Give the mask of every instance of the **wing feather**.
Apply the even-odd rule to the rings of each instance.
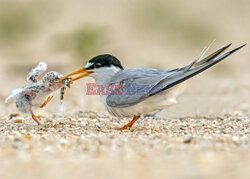
[[[123,70],[118,73],[110,82],[110,84],[116,84],[122,86],[122,89],[119,89],[121,93],[117,94],[118,90],[117,88],[112,95],[107,96],[106,101],[107,105],[111,107],[123,108],[134,105],[146,99],[151,96],[158,94],[194,76],[211,67],[221,61],[235,52],[241,48],[245,46],[244,45],[226,53],[224,55],[218,56],[220,54],[228,48],[232,44],[230,44],[218,50],[210,55],[199,61],[195,60],[189,65],[185,67],[169,71],[165,71],[153,69],[145,69]]]

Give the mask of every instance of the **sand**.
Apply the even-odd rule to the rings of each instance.
[[[2,117],[0,121],[0,176],[7,178],[168,178],[172,177],[177,178],[250,178],[250,126],[248,113],[238,113],[212,117],[157,118],[143,117],[129,130],[119,131],[115,130],[131,120],[125,119],[118,120],[107,115],[103,115],[88,111],[80,111],[69,115],[52,115],[40,116],[40,121],[44,124],[41,126],[36,125],[31,118],[25,118],[21,116],[13,114],[9,116]]]

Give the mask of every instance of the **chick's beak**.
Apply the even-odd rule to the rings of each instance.
[[[63,80],[61,81],[68,79],[72,76],[79,74],[80,74],[80,75],[76,77],[69,80],[69,82],[72,82],[87,76],[91,74],[92,73],[94,72],[90,71],[86,71],[83,69],[79,69],[81,70],[78,70],[67,75],[60,79]]]

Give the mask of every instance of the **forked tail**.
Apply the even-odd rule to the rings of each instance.
[[[169,76],[165,79],[165,83],[164,85],[165,87],[158,91],[151,94],[149,95],[152,96],[158,93],[174,86],[196,75],[209,68],[226,58],[232,54],[247,45],[245,44],[226,53],[220,56],[219,55],[229,47],[232,45],[230,44],[220,49],[208,56],[203,59],[198,61],[196,60],[194,61],[189,65],[185,67],[179,69],[171,70],[177,72],[172,74],[174,75]]]

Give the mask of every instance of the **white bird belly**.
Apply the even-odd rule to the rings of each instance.
[[[183,83],[164,91],[160,94],[157,94],[148,98],[145,100],[135,105],[123,108],[120,108],[110,107],[106,105],[105,106],[108,112],[112,115],[118,117],[130,117],[137,116],[143,114],[148,114],[157,110],[163,109],[167,107],[177,103],[176,98],[178,96],[184,92],[186,86],[186,82],[183,82]]]

